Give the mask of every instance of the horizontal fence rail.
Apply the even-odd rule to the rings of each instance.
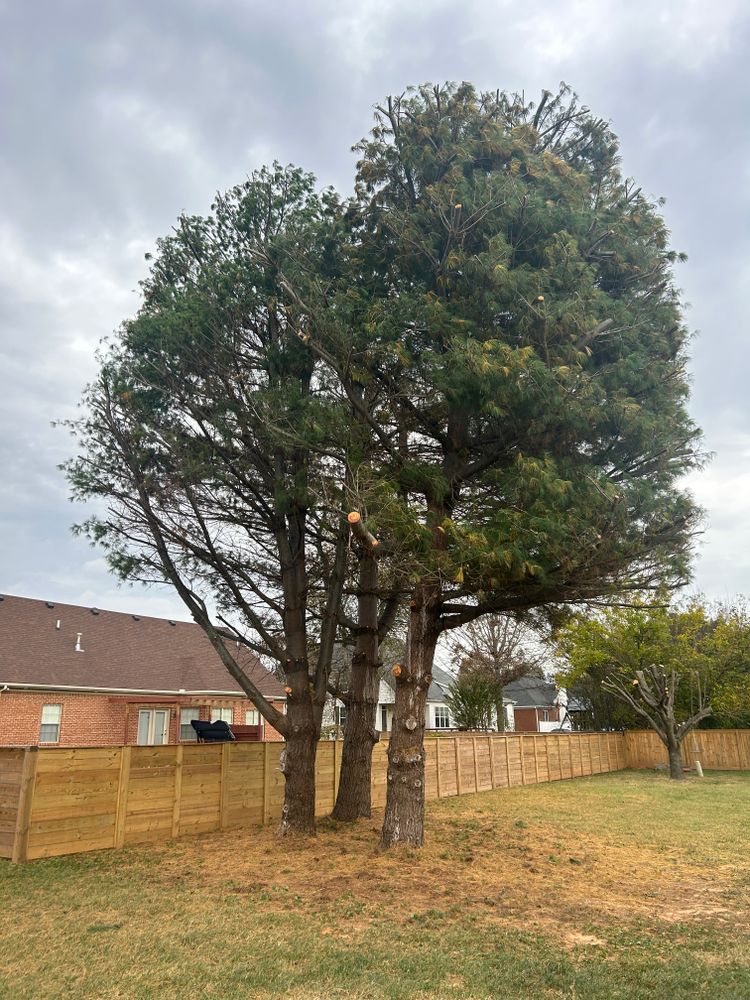
[[[155,843],[211,831],[265,824],[280,819],[285,783],[278,766],[283,744],[270,742],[68,749],[0,748],[0,856],[20,861],[137,844]],[[622,734],[560,734],[493,734],[427,738],[426,743],[426,798],[433,799],[505,787],[554,781],[626,768],[626,742]],[[316,813],[330,813],[337,793],[342,743],[335,740],[318,744]],[[387,777],[387,742],[376,744],[373,755],[373,807],[385,805]]]
[[[698,759],[703,768],[714,770],[750,770],[750,730],[695,730],[686,736],[682,745],[683,765],[692,768]],[[666,748],[654,731],[627,731],[625,735],[627,766],[635,769],[652,768],[662,765],[668,765],[668,754]]]

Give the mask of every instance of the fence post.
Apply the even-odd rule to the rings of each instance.
[[[270,745],[267,740],[263,745],[264,749],[263,762],[263,825],[267,824],[270,820]]]
[[[171,835],[173,839],[179,837],[179,832],[181,804],[184,746],[180,744],[176,746],[175,765],[174,798],[172,816],[172,826]]]
[[[28,747],[25,751],[22,767],[16,824],[11,863],[25,863],[28,859],[28,841],[38,759],[38,747]]]
[[[539,772],[538,749],[538,738],[535,734],[532,737],[534,756],[535,778],[535,784],[540,782]]]
[[[492,736],[488,734],[487,738],[490,766],[491,787],[493,790],[496,786],[495,778],[494,755],[494,741]]]
[[[525,755],[524,750],[524,736],[519,736],[520,762],[521,767],[521,771],[522,785],[526,785],[525,767],[525,763],[524,759]]]
[[[227,825],[228,821],[229,789],[229,774],[231,762],[231,750],[232,744],[227,742],[221,745],[220,793],[220,802],[219,829],[225,829]]]
[[[125,831],[125,823],[127,811],[127,806],[131,760],[131,746],[121,746],[120,769],[118,787],[117,808],[115,826],[114,848],[120,848],[124,847]]]
[[[441,789],[440,766],[440,757],[439,748],[441,740],[439,736],[434,739],[436,766],[436,780],[437,798],[441,799]]]
[[[512,779],[509,749],[509,739],[511,738],[506,735],[504,738],[504,744],[506,760],[507,786],[509,789],[512,785]]]
[[[456,781],[457,795],[462,795],[460,759],[460,754],[459,741],[457,737],[453,737],[455,753],[456,775]]]
[[[472,737],[473,765],[474,763],[475,791],[480,792],[478,763],[477,748],[476,737]]]

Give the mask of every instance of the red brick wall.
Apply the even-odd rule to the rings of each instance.
[[[133,745],[137,742],[138,708],[168,708],[171,712],[169,732],[169,743],[179,742],[179,708],[184,707],[200,707],[200,719],[209,720],[211,708],[232,708],[236,724],[245,724],[245,710],[253,708],[253,702],[244,698],[222,697],[196,697],[162,698],[146,695],[140,703],[137,698],[102,694],[50,692],[41,693],[12,690],[0,693],[0,746],[19,745],[37,745],[39,741],[42,705],[61,704],[62,710],[59,746]],[[283,738],[270,724],[264,723],[265,739],[277,741]],[[274,705],[282,711],[282,702]]]
[[[542,714],[544,710],[535,708],[524,708],[514,707],[515,730],[521,732],[530,732],[539,731],[539,721],[543,718]],[[548,712],[547,721],[559,721],[559,708],[550,708],[546,710]]]

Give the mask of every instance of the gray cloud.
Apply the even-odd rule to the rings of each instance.
[[[49,422],[72,415],[83,384],[93,375],[95,345],[137,307],[137,282],[144,272],[143,254],[181,211],[205,212],[213,195],[272,158],[299,163],[343,190],[349,190],[354,160],[350,147],[368,130],[373,103],[413,82],[470,79],[480,86],[536,92],[565,78],[597,113],[611,120],[623,143],[624,167],[653,195],[664,195],[675,246],[691,256],[678,273],[698,336],[693,346],[694,413],[718,459],[690,484],[710,514],[697,569],[697,584],[717,597],[750,588],[750,519],[743,502],[750,485],[745,307],[750,288],[750,237],[748,230],[750,139],[746,126],[750,13],[740,1],[642,0],[625,5],[614,0],[545,0],[523,10],[508,0],[448,2],[260,2],[188,0],[14,4],[0,2],[0,191],[0,361],[4,375],[0,404],[0,590],[158,613],[181,613],[168,591],[117,590],[96,553],[69,535],[69,523],[83,515],[67,505],[65,485],[55,466],[72,450],[69,438]]]

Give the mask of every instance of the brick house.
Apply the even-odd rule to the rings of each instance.
[[[567,692],[554,683],[538,677],[525,676],[504,686],[503,696],[513,701],[513,710],[514,730],[520,732],[547,732],[563,729],[567,731],[571,730],[571,722],[567,712]]]
[[[23,745],[84,746],[89,745],[155,745],[196,741],[191,719],[223,719],[235,727],[245,727],[244,738],[280,741],[280,735],[264,720],[222,663],[200,627],[195,624],[10,596],[0,596],[0,746]],[[246,649],[231,650],[248,676],[281,712],[286,707],[283,685]]]

